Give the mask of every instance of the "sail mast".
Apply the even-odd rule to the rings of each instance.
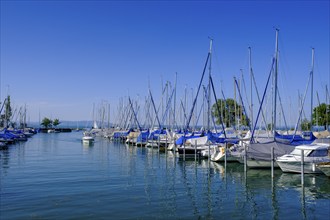
[[[312,48],[312,62],[310,76],[311,74],[311,110],[310,114],[311,126],[311,130],[312,132],[313,119],[313,115],[312,117],[313,113],[313,77],[314,73],[313,75],[314,67],[314,48]]]
[[[274,81],[274,93],[273,110],[273,122],[272,120],[273,132],[274,138],[275,140],[276,126],[276,115],[277,97],[277,87],[278,69],[278,35],[279,29],[276,29],[276,37],[275,54],[275,64]]]
[[[177,83],[177,71],[175,74],[175,83],[174,87],[175,91],[174,96],[174,104],[173,113],[174,111],[173,118],[173,124],[172,124],[173,126],[176,122],[176,97]]]
[[[207,116],[208,114],[207,121],[207,130],[210,131],[210,125],[211,109],[210,102],[211,86],[211,63],[212,51],[212,47],[213,39],[210,38],[210,44],[209,53],[210,57],[209,64],[209,75],[208,92],[208,101],[207,99],[208,105],[208,112]]]
[[[330,111],[330,109],[328,111],[329,106],[330,108],[329,102],[329,97],[328,88],[326,84],[325,88],[326,86],[326,127],[325,127],[327,131],[328,129],[328,116],[329,118],[328,114]]]
[[[248,47],[249,53],[249,62],[250,78],[250,97],[251,101],[250,106],[250,115],[251,113],[250,117],[251,121],[250,122],[252,129],[253,127],[253,98],[252,94],[253,86],[253,79],[252,70],[251,57],[252,59],[251,54],[251,47]]]

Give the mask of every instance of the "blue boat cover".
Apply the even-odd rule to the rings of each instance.
[[[141,143],[142,142],[146,142],[150,133],[149,130],[149,129],[146,131],[142,131],[137,138],[137,142]]]
[[[290,144],[293,145],[311,144],[316,138],[313,134],[313,132],[309,132],[309,134],[307,133],[309,137],[307,138],[305,138],[300,135],[282,135],[276,132],[275,131],[275,136],[277,140],[282,141],[278,139],[280,139],[288,141],[290,141]],[[306,136],[306,131],[305,134]]]

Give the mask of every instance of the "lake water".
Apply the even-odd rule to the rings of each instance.
[[[0,219],[126,219],[329,219],[330,213],[330,179],[324,175],[305,175],[305,186],[301,187],[301,178],[299,174],[286,174],[277,169],[273,180],[270,170],[255,170],[249,169],[245,175],[243,165],[236,163],[216,163],[203,160],[196,162],[192,160],[188,161],[179,160],[173,153],[160,153],[155,149],[143,148],[111,142],[102,138],[97,139],[93,145],[87,147],[81,142],[82,132],[74,132],[70,133],[41,133],[34,136],[26,142],[13,145],[7,150],[0,151]]]

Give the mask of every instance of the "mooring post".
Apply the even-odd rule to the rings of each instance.
[[[303,187],[304,185],[304,150],[301,150],[301,183]]]
[[[184,140],[183,147],[183,160],[185,160],[185,142]]]
[[[167,133],[166,134],[166,138],[165,142],[166,140],[165,147],[165,156],[167,153],[167,149],[168,151],[167,147],[168,149],[168,142],[167,144],[168,140]]]
[[[274,148],[272,145],[271,152],[271,177],[274,178]]]
[[[225,157],[225,168],[226,170],[227,162],[227,144],[228,144],[226,141],[225,146],[225,151],[224,149]]]
[[[196,163],[197,155],[197,140],[195,140],[195,161]]]
[[[176,151],[176,140],[177,140],[174,136],[174,143],[173,143],[174,145],[173,150],[175,155]]]
[[[244,144],[244,171],[246,174],[247,170],[247,150],[246,152],[247,148],[246,150],[246,144]],[[241,141],[241,145],[243,145],[243,141]]]
[[[210,140],[208,143],[208,161],[210,161]]]

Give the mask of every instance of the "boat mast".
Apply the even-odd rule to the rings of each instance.
[[[161,74],[161,87],[162,91],[161,104],[161,114],[162,116],[164,111],[163,108],[163,101],[164,91],[163,82],[163,78]]]
[[[276,37],[275,54],[275,64],[274,81],[274,93],[273,110],[273,122],[272,120],[273,132],[274,138],[275,140],[276,126],[276,115],[277,97],[277,87],[278,69],[278,35],[279,29],[276,29]]]
[[[175,90],[174,97],[174,106],[173,113],[174,111],[173,118],[173,125],[172,123],[173,127],[176,122],[176,95],[177,81],[177,71],[175,75],[175,79],[174,92]]]
[[[325,127],[327,131],[328,129],[328,119],[329,115],[328,117],[328,113],[330,110],[330,109],[328,110],[329,106],[330,108],[329,103],[329,97],[328,88],[326,84],[326,127]]]
[[[166,81],[166,100],[165,98],[166,102],[164,103],[168,102],[168,95],[169,81]],[[164,122],[165,124],[166,122],[166,126],[168,129],[169,121],[169,115],[171,114],[168,114],[168,118],[167,116]],[[165,113],[167,110],[168,109],[165,109]]]
[[[236,94],[236,90],[235,79],[234,81],[234,86],[233,84],[234,88],[234,101],[235,99],[234,104],[234,125],[233,125],[236,130],[237,120],[238,122],[237,117],[237,101]],[[230,112],[229,113],[230,115]]]
[[[110,128],[110,103],[108,103],[108,128]]]
[[[311,128],[310,128],[312,132],[313,118],[313,79],[314,63],[314,48],[312,48],[312,62],[310,76],[311,74],[311,109],[310,116],[311,124]]]
[[[94,113],[95,109],[95,103],[93,103],[93,112],[92,110],[93,118],[93,123],[92,128],[94,128],[95,122],[95,117]]]
[[[207,116],[208,114],[207,121],[207,130],[210,131],[210,125],[211,109],[210,102],[211,86],[211,64],[212,50],[212,46],[213,40],[214,39],[210,38],[210,44],[209,53],[210,57],[209,64],[209,75],[208,92],[208,101],[207,99],[208,105],[208,112]]]
[[[221,113],[220,114],[222,121],[220,122],[225,123],[223,112],[223,108],[224,102],[226,101],[224,98],[222,102],[220,97],[219,101],[220,99],[220,107]],[[222,94],[223,88],[222,79],[221,81],[220,79],[220,85],[221,89],[220,87],[220,91]],[[218,101],[217,99],[216,102]]]
[[[250,115],[251,113],[250,117],[251,119],[250,121],[252,129],[253,127],[253,98],[252,94],[253,86],[253,79],[251,59],[252,58],[251,55],[251,47],[248,47],[249,53],[249,62],[250,78],[250,97],[251,101],[250,106]]]
[[[185,91],[184,96],[184,108],[187,109],[187,85],[185,85],[185,88],[184,93]],[[185,117],[184,119],[183,122],[184,120],[184,125],[187,123]]]
[[[316,119],[317,131],[319,130],[319,125],[318,121],[317,110],[315,115]],[[317,91],[316,94],[318,102],[318,106],[320,106],[321,105],[318,93]],[[312,131],[312,126],[311,129]]]

